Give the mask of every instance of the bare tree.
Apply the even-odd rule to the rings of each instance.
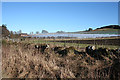
[[[39,34],[39,31],[36,31],[36,34]]]

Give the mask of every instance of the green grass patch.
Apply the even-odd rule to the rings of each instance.
[[[90,45],[93,46],[93,45],[97,47],[95,48],[99,48],[100,47],[114,49],[119,48],[119,46],[109,45],[100,45],[88,44],[84,44],[74,43],[70,43],[56,42],[52,42],[45,40],[33,40],[28,42],[33,43],[37,43],[44,44],[44,43],[53,45],[66,46],[72,46],[82,48],[84,48]]]

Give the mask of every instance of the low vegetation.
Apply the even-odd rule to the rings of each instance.
[[[35,38],[26,38],[21,36],[21,34],[17,34],[9,31],[6,26],[7,25],[2,25],[1,27],[0,25],[0,30],[2,27],[2,33],[3,37],[2,44],[2,77],[5,78],[52,78],[56,80],[59,79],[71,78],[78,79],[83,79],[81,78],[88,79],[100,79],[104,80],[108,79],[113,80],[119,80],[120,78],[120,49],[118,44],[116,44],[116,41],[111,42],[112,44],[93,44],[94,43],[87,44],[88,40],[82,42],[82,44],[76,40],[62,40],[64,41],[56,40],[54,38],[54,41],[49,39],[50,40],[45,39]],[[89,33],[91,30],[90,28]]]
[[[4,43],[2,46],[2,70],[3,78],[51,78],[58,79],[71,78],[75,78],[82,79],[80,78],[89,79],[87,78],[96,79],[107,79],[116,80],[120,79],[120,50],[118,49],[113,49],[101,48],[99,47],[96,49],[91,46],[86,47],[82,48],[81,47],[77,48],[73,46],[69,45],[64,46],[62,45],[56,45],[50,42],[51,43],[44,43],[27,42],[22,41],[20,42],[4,41]]]

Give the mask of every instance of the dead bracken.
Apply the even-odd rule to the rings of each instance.
[[[118,49],[114,49],[100,48],[100,47],[96,49],[95,46],[86,46],[86,49],[83,51],[79,51],[81,50],[74,48],[76,47],[68,46],[64,47],[60,46],[57,46],[49,44],[45,44],[23,43],[16,43],[10,42],[12,43],[6,42],[6,44],[3,44],[2,53],[3,61],[2,68],[3,72],[2,73],[4,78],[56,78],[54,79],[61,78],[93,78],[97,79],[101,78],[112,79],[120,79],[120,51],[118,47]]]

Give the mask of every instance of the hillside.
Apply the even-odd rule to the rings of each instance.
[[[94,29],[95,30],[88,31],[84,31],[72,32],[74,33],[87,34],[120,34],[119,31],[120,33],[119,29],[120,31],[120,26],[118,25],[108,25],[110,26],[106,26]]]
[[[119,31],[119,29],[97,29],[99,30],[95,30],[87,32],[87,33],[92,34],[120,34]]]
[[[106,26],[99,28],[97,28],[97,30],[100,29],[120,29],[120,26],[118,25],[108,25],[110,26]]]
[[[120,28],[120,26],[118,25],[108,25],[110,26],[106,26],[99,28],[98,28],[89,32],[90,33],[103,34],[120,34],[119,32]]]

